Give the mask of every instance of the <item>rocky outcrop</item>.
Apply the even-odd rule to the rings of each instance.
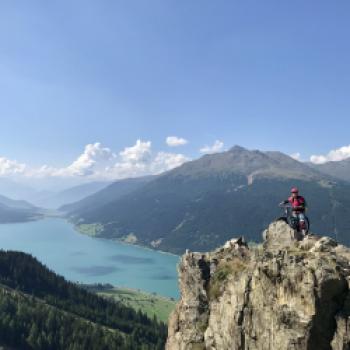
[[[301,349],[320,350],[339,350],[350,349],[350,295],[349,290],[350,272],[349,268],[350,250],[327,237],[312,235],[301,241],[295,240],[293,231],[284,221],[274,221],[264,232],[265,242],[260,245],[248,248],[242,239],[234,239],[212,252],[203,253],[187,251],[181,258],[178,268],[181,299],[169,318],[166,350],[242,350],[297,350]]]

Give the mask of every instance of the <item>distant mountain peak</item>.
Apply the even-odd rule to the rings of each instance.
[[[209,176],[217,174],[234,174],[240,176],[246,176],[250,182],[252,176],[257,177],[285,178],[286,179],[294,178],[299,179],[320,180],[328,176],[321,173],[307,164],[300,162],[281,152],[277,151],[261,151],[256,149],[250,150],[239,145],[235,145],[227,151],[219,153],[206,155],[200,158],[183,164],[183,165],[168,172],[166,176],[189,176],[194,177]]]
[[[230,152],[245,151],[249,151],[248,149],[243,147],[239,145],[235,145],[233,146],[227,151]]]
[[[264,156],[265,154],[266,153],[257,149],[249,149],[239,145],[234,145],[234,146],[230,148],[227,152],[229,153],[240,154],[258,154]]]

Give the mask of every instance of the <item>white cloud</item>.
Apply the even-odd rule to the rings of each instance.
[[[327,162],[328,161],[326,157],[321,155],[313,155],[310,157],[310,161],[315,164],[322,164]]]
[[[151,142],[149,141],[143,142],[139,139],[138,138],[135,145],[131,147],[127,147],[122,151],[119,153],[122,158],[123,162],[129,162],[136,163],[148,161],[151,155]]]
[[[130,177],[135,177],[149,174],[148,169],[148,167],[146,163],[126,162],[118,162],[112,166],[104,170],[106,171],[100,174],[101,177],[103,177],[111,179],[120,179]]]
[[[334,150],[331,150],[328,154],[324,155],[312,155],[309,160],[313,163],[318,164],[322,164],[329,161],[340,161],[350,157],[350,145],[346,146],[344,146]]]
[[[4,157],[0,157],[0,176],[7,175],[22,174],[24,173],[26,169],[26,165],[21,163],[19,163],[15,160],[11,160]]]
[[[26,171],[26,176],[31,177],[42,177],[55,176],[59,176],[60,169],[55,168],[47,165],[44,165],[37,169],[28,169],[27,173]]]
[[[177,137],[175,136],[169,136],[166,138],[166,142],[168,146],[173,147],[184,145],[188,143],[188,141],[186,139]]]
[[[178,154],[163,152],[159,152],[153,161],[151,165],[151,171],[157,174],[175,168],[190,160],[191,159],[182,154]]]
[[[104,162],[108,161],[115,158],[115,154],[108,148],[104,147],[99,143],[90,144],[86,145],[83,153],[69,166],[65,169],[63,169],[64,174],[66,172],[70,175],[76,175],[81,176],[92,175],[94,172],[94,168],[96,165],[100,166]]]
[[[178,166],[189,160],[189,158],[182,154],[159,152],[153,155],[151,148],[151,141],[144,142],[140,140],[137,140],[135,146],[127,147],[122,151],[120,152],[121,160],[106,170],[106,174],[112,178],[120,178],[140,176],[142,175],[157,174],[169,170]]]
[[[290,154],[290,157],[296,160],[300,161],[301,159],[301,154],[299,152],[295,152],[297,153]]]
[[[224,145],[224,143],[222,141],[218,140],[216,140],[212,146],[205,146],[202,148],[200,150],[201,153],[210,154],[219,152],[223,149]]]
[[[0,175],[15,174],[21,174],[29,178],[66,178],[64,179],[83,177],[90,180],[105,179],[111,180],[153,174],[158,174],[179,166],[190,159],[183,154],[162,152],[153,153],[151,147],[151,142],[138,139],[134,145],[125,148],[117,154],[113,153],[110,148],[104,147],[98,142],[86,145],[82,154],[68,166],[60,168],[46,165],[36,168],[30,168],[23,164],[0,157]]]
[[[109,162],[117,156],[108,148],[102,147],[101,143],[97,142],[95,144],[86,144],[84,151],[73,163],[68,166],[64,168],[57,168],[45,165],[37,169],[28,169],[26,175],[29,176],[39,177],[54,176],[61,177],[84,176],[94,175],[94,173],[105,166],[108,166]]]

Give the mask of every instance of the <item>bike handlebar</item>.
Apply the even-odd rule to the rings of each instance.
[[[280,203],[279,204],[278,206],[282,208],[292,208],[291,204],[287,203],[282,203],[284,202]]]

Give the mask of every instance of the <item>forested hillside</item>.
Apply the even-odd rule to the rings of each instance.
[[[25,253],[8,251],[0,251],[0,311],[1,315],[0,324],[0,343],[18,349],[163,349],[167,332],[165,324],[121,304],[109,301],[85,290],[57,275],[38,262],[35,258]]]

